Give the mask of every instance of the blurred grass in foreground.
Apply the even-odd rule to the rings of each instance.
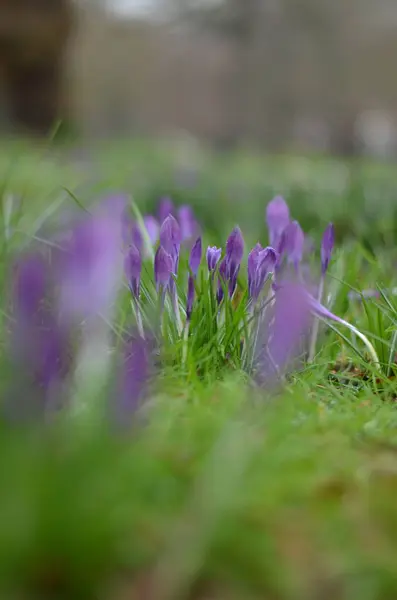
[[[0,425],[0,595],[5,598],[91,598],[109,600],[195,598],[199,599],[326,598],[395,599],[397,592],[397,512],[394,499],[397,489],[397,421],[394,379],[356,376],[361,363],[334,332],[322,333],[323,344],[316,364],[296,375],[279,396],[270,400],[247,387],[243,376],[231,368],[204,380],[191,376],[179,365],[163,373],[143,416],[144,426],[116,437],[102,421],[76,416],[42,426],[12,428]],[[171,154],[142,142],[137,144],[111,143],[90,150],[71,164],[69,151],[33,150],[17,143],[0,152],[0,177],[3,198],[10,194],[20,199],[17,234],[4,244],[1,268],[3,297],[7,294],[7,269],[14,252],[39,232],[43,220],[58,221],[66,207],[76,210],[113,191],[131,193],[139,206],[152,209],[163,194],[193,205],[209,239],[218,243],[237,222],[250,242],[265,241],[264,205],[276,194],[284,194],[294,215],[316,240],[329,219],[335,222],[339,248],[331,274],[335,313],[352,318],[381,345],[394,332],[397,312],[386,312],[383,301],[371,300],[363,307],[347,301],[350,286],[361,289],[380,285],[388,291],[395,286],[397,223],[394,199],[397,177],[392,167],[357,162],[343,163],[333,159],[253,156],[202,157],[201,167],[178,165]]]

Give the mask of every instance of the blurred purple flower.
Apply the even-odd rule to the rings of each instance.
[[[159,246],[156,252],[154,262],[154,270],[156,286],[158,291],[160,287],[164,288],[168,287],[170,282],[173,269],[173,261],[172,257],[168,254],[162,246]]]
[[[153,246],[155,245],[159,238],[159,234],[160,226],[157,220],[151,215],[146,215],[143,220],[144,220],[144,224],[149,238]]]
[[[239,227],[235,227],[228,239],[226,243],[226,268],[227,270],[226,275],[229,285],[229,296],[231,297],[233,294],[237,284],[237,278],[239,271],[241,262],[244,252],[244,240],[241,231]]]
[[[163,197],[160,201],[159,205],[158,214],[159,221],[160,225],[161,226],[165,219],[170,215],[174,216],[175,214],[175,209],[174,205],[172,201],[169,197]]]
[[[212,273],[215,269],[221,257],[222,252],[221,248],[217,248],[216,246],[211,247],[210,245],[207,249],[206,256],[207,263],[209,272]]]
[[[303,336],[308,332],[311,321],[311,308],[308,294],[302,285],[290,282],[286,282],[276,290],[274,303],[266,317],[264,324],[264,330],[261,335],[261,350],[257,365],[258,369],[257,376],[259,383],[269,386],[274,385],[289,369],[293,360],[297,358]]]
[[[130,245],[131,244],[135,245],[137,249],[141,252],[143,248],[143,234],[141,229],[138,223],[137,222],[133,222],[131,228],[131,238],[129,244]]]
[[[197,234],[198,228],[197,222],[194,215],[192,208],[188,205],[182,205],[178,210],[178,221],[180,226],[181,234],[181,241],[183,242],[188,240],[192,238]]]
[[[48,268],[45,263],[43,258],[38,254],[32,254],[21,259],[16,267],[16,276],[14,282],[14,301],[15,309],[19,319],[26,320],[32,319],[37,313],[44,298],[46,293],[48,274]]]
[[[332,254],[334,246],[334,240],[335,236],[334,231],[334,226],[331,222],[325,230],[323,236],[321,244],[321,256],[322,274],[324,275],[327,271]]]
[[[140,280],[142,265],[142,261],[140,253],[138,249],[135,245],[131,245],[129,249],[125,258],[124,263],[125,272],[130,289],[135,298],[138,299],[140,291]]]
[[[61,293],[60,302],[61,313],[67,318],[85,318],[90,315],[98,313],[106,313],[114,301],[121,282],[123,261],[121,243],[121,215],[116,212],[112,215],[110,211],[99,211],[77,223],[72,232],[72,237],[66,250],[61,257],[60,274]]]
[[[298,222],[296,221],[292,221],[287,225],[282,234],[283,241],[281,242],[282,249],[287,255],[288,262],[298,268],[299,265],[302,259],[304,247],[304,234]]]
[[[284,229],[288,226],[290,219],[289,207],[285,201],[281,196],[277,196],[267,205],[266,212],[266,217],[269,235],[270,246],[274,248],[279,252],[280,252],[279,246]]]
[[[116,395],[117,417],[118,423],[122,425],[128,425],[131,418],[139,407],[144,397],[149,378],[149,350],[147,342],[139,336],[129,338],[125,344],[123,352],[123,361],[120,379],[118,383],[118,392]]]
[[[10,351],[18,381],[12,382],[12,386],[19,388],[14,407],[7,407],[7,411],[18,417],[23,417],[35,411],[42,415],[45,409],[54,408],[60,397],[59,385],[71,366],[69,351],[69,331],[62,327],[49,297],[51,276],[50,264],[37,254],[24,256],[18,262],[13,289],[14,320],[11,327]],[[24,406],[24,394],[27,399]]]

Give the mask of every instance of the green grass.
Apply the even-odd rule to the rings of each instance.
[[[88,208],[93,200],[112,191],[129,192],[142,210],[152,210],[160,195],[171,194],[177,202],[192,203],[203,226],[206,240],[223,246],[227,233],[238,222],[249,244],[267,240],[264,219],[265,204],[277,193],[284,193],[294,216],[317,241],[329,219],[335,223],[339,246],[327,281],[335,313],[358,326],[375,345],[383,370],[377,373],[367,360],[365,349],[344,330],[345,339],[321,326],[316,362],[295,374],[275,397],[252,387],[241,371],[236,347],[239,337],[209,347],[203,324],[210,308],[204,303],[194,312],[189,360],[181,365],[182,348],[171,338],[166,350],[165,368],[156,380],[140,421],[132,430],[116,435],[102,419],[82,413],[37,427],[0,425],[0,594],[1,598],[136,599],[212,598],[222,600],[359,598],[363,600],[395,599],[397,591],[397,415],[395,406],[394,357],[397,299],[390,293],[395,284],[397,217],[394,201],[397,179],[392,167],[359,162],[343,163],[333,159],[249,156],[205,157],[193,187],[178,185],[171,155],[143,144],[111,144],[91,150],[91,162],[81,169],[66,163],[61,151],[33,150],[17,143],[0,152],[0,178],[3,198],[12,193],[21,198],[10,235],[4,226],[1,267],[3,299],[9,292],[8,268],[15,253],[33,237],[40,237],[66,213]],[[363,303],[348,301],[348,291],[380,287],[385,297]],[[127,293],[119,301],[115,328],[124,328],[132,318]],[[7,302],[2,313],[3,331],[7,326]]]

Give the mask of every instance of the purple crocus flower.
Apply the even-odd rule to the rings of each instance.
[[[218,280],[217,293],[217,300],[218,304],[220,304],[224,296],[223,286],[227,283],[228,277],[228,271],[226,257],[221,261],[219,268]]]
[[[283,240],[281,244],[283,250],[287,255],[288,262],[298,268],[299,265],[302,259],[304,248],[304,234],[298,222],[296,221],[292,221],[287,225],[282,234]]]
[[[143,236],[141,228],[137,222],[133,222],[131,228],[131,239],[129,243],[130,244],[132,244],[141,252],[143,248]]]
[[[240,228],[236,226],[230,235],[226,243],[226,257],[227,279],[229,283],[229,296],[231,297],[233,294],[237,284],[237,278],[240,267],[240,265],[244,252],[244,242]]]
[[[280,252],[279,246],[284,229],[288,226],[290,219],[289,207],[285,201],[281,196],[277,196],[267,205],[266,212],[266,217],[269,233],[270,246],[271,246]]]
[[[206,254],[206,258],[209,272],[212,273],[215,269],[221,257],[222,249],[215,246],[211,247],[210,245],[207,249]]]
[[[52,277],[50,266],[40,255],[32,254],[24,257],[18,261],[13,288],[15,319],[11,329],[11,356],[15,365],[19,380],[11,384],[20,390],[16,391],[15,406],[6,407],[8,412],[18,418],[22,418],[38,410],[40,415],[48,408],[55,408],[54,400],[59,402],[60,394],[59,386],[70,367],[68,330],[60,325],[53,306],[49,303],[50,284]],[[29,399],[31,406],[22,404],[25,394]],[[11,402],[13,394],[11,390]]]
[[[182,237],[181,236],[181,231],[178,223],[172,215],[168,215],[161,225],[159,237],[160,237],[160,244],[169,255],[176,261],[179,255],[179,251]]]
[[[131,243],[132,239],[132,231],[134,222],[131,216],[130,211],[128,207],[124,207],[124,208],[121,212],[121,233],[123,242],[127,247]]]
[[[95,215],[91,215],[78,223],[72,232],[72,237],[66,251],[61,258],[61,287],[60,298],[61,312],[65,318],[85,318],[90,315],[98,313],[106,313],[112,304],[118,291],[122,276],[121,219],[117,212],[113,215],[109,212],[98,211]]]
[[[182,205],[178,210],[178,221],[180,226],[181,234],[181,241],[183,242],[188,240],[194,237],[197,233],[197,224],[192,208],[188,205]]]
[[[321,244],[321,256],[322,274],[324,275],[327,271],[332,254],[334,246],[334,240],[335,236],[334,231],[334,226],[331,222],[325,230],[323,236]]]
[[[166,289],[170,282],[173,270],[173,261],[172,257],[168,254],[162,246],[159,246],[156,252],[154,262],[154,270],[156,286],[157,290],[161,288]]]
[[[146,215],[143,220],[149,238],[153,246],[155,245],[159,238],[159,232],[160,226],[157,220],[151,215]]]
[[[253,290],[255,283],[255,279],[257,271],[258,263],[259,259],[259,255],[262,249],[262,247],[258,242],[248,255],[248,282],[249,296],[252,297]]]
[[[48,270],[43,258],[37,254],[27,256],[18,263],[16,270],[16,276],[14,284],[14,298],[15,308],[19,319],[28,320],[32,318],[39,310],[40,304],[43,300],[45,296],[47,284]]]
[[[162,224],[166,218],[170,215],[174,216],[175,212],[175,208],[173,203],[171,199],[168,197],[163,197],[160,201],[159,205],[158,214],[159,222],[161,226]]]
[[[302,338],[307,332],[310,325],[310,304],[308,295],[303,286],[297,283],[287,282],[276,289],[274,303],[266,317],[264,324],[264,331],[260,332],[261,344],[260,355],[257,360],[257,376],[259,383],[272,387],[288,370],[292,362],[298,355]]]
[[[148,343],[140,336],[133,336],[125,343],[123,351],[123,362],[120,377],[118,384],[119,388],[116,395],[117,411],[117,420],[120,425],[128,425],[131,418],[139,407],[144,397],[146,388],[149,378],[149,352]]]
[[[269,274],[274,271],[278,258],[277,254],[273,248],[269,247],[262,249],[259,243],[257,244],[248,256],[248,280],[249,296],[252,301],[256,302],[262,290],[266,280]]]
[[[200,236],[194,244],[190,253],[189,262],[189,266],[192,272],[194,277],[196,277],[201,260],[202,256],[202,241]]]
[[[202,243],[201,238],[198,238],[195,243],[191,251],[189,259],[189,265],[191,272],[189,275],[186,311],[187,320],[190,321],[193,306],[194,298],[195,291],[194,282],[197,276],[199,266],[201,261],[202,255]]]
[[[130,289],[136,300],[139,298],[140,288],[140,279],[142,266],[142,262],[141,255],[138,249],[135,245],[131,245],[129,249],[125,258],[124,263],[125,272]]]

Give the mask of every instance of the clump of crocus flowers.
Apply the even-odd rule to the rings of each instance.
[[[88,409],[91,401],[104,389],[115,359],[118,365],[118,416],[133,412],[144,397],[153,347],[156,355],[168,331],[164,325],[164,316],[173,326],[173,344],[181,340],[183,365],[186,360],[190,338],[198,326],[193,317],[204,295],[209,296],[218,330],[227,327],[227,317],[238,303],[241,322],[241,365],[260,384],[271,386],[275,382],[282,381],[293,359],[314,360],[319,320],[331,320],[347,327],[364,342],[376,366],[380,365],[376,352],[366,337],[352,325],[334,314],[323,303],[325,281],[334,248],[334,227],[330,223],[325,229],[321,244],[320,276],[314,290],[307,286],[305,256],[310,245],[297,221],[291,218],[288,205],[282,197],[275,197],[266,207],[269,246],[259,242],[249,251],[245,262],[245,242],[240,228],[236,226],[227,238],[224,248],[209,245],[205,250],[198,223],[189,205],[176,209],[169,198],[162,199],[157,216],[136,214],[134,219],[123,200],[116,196],[105,202],[93,213],[78,221],[65,239],[64,247],[55,246],[51,258],[35,253],[20,258],[15,278],[13,296],[14,319],[10,339],[12,361],[27,379],[28,391],[42,411],[60,404],[59,399],[71,394],[77,399],[77,410]],[[114,330],[110,327],[123,281],[123,272],[133,314],[127,324],[133,335],[121,336],[121,343],[115,344]],[[157,309],[157,318],[149,317],[145,309],[149,298]],[[24,394],[14,386],[11,400]],[[144,277],[152,271],[151,288]],[[247,285],[242,274],[246,269]]]
[[[263,352],[268,364],[272,364],[275,371],[281,372],[287,361],[272,357],[271,346],[280,343],[286,346],[291,355],[300,347],[304,333],[310,342],[302,354],[311,362],[315,357],[319,320],[332,320],[348,327],[365,343],[374,361],[378,363],[376,353],[367,338],[353,326],[335,315],[323,305],[324,286],[334,247],[334,227],[331,222],[325,229],[320,246],[321,262],[321,272],[315,291],[310,290],[305,280],[306,274],[305,254],[312,245],[297,221],[291,218],[288,205],[281,196],[277,196],[266,206],[266,219],[268,230],[269,246],[263,246],[259,241],[248,254],[246,266],[248,283],[245,314],[248,319],[249,339],[245,338],[243,345],[244,365],[252,373],[259,366],[263,373]],[[187,340],[196,297],[196,284],[202,259],[202,237],[193,238],[199,228],[191,209],[183,206],[177,211],[168,197],[160,202],[159,217],[159,238],[153,261],[155,282],[160,301],[160,312],[163,313],[167,299],[179,335]],[[218,320],[222,324],[225,304],[234,300],[245,252],[245,242],[240,228],[236,226],[227,238],[224,249],[208,245],[205,254],[210,292],[214,294],[218,308]],[[187,281],[181,285],[187,290],[185,304],[180,300],[184,293],[178,293],[177,278],[184,246],[190,239],[190,250],[187,261],[188,272]],[[138,302],[137,289],[140,273],[135,273],[131,279],[131,268],[127,273],[134,302]],[[135,256],[134,265],[142,265],[136,254],[136,248],[133,244],[130,251]],[[285,332],[297,332],[292,341]],[[280,304],[284,307],[279,318]],[[285,294],[285,289],[290,290],[290,296]]]

